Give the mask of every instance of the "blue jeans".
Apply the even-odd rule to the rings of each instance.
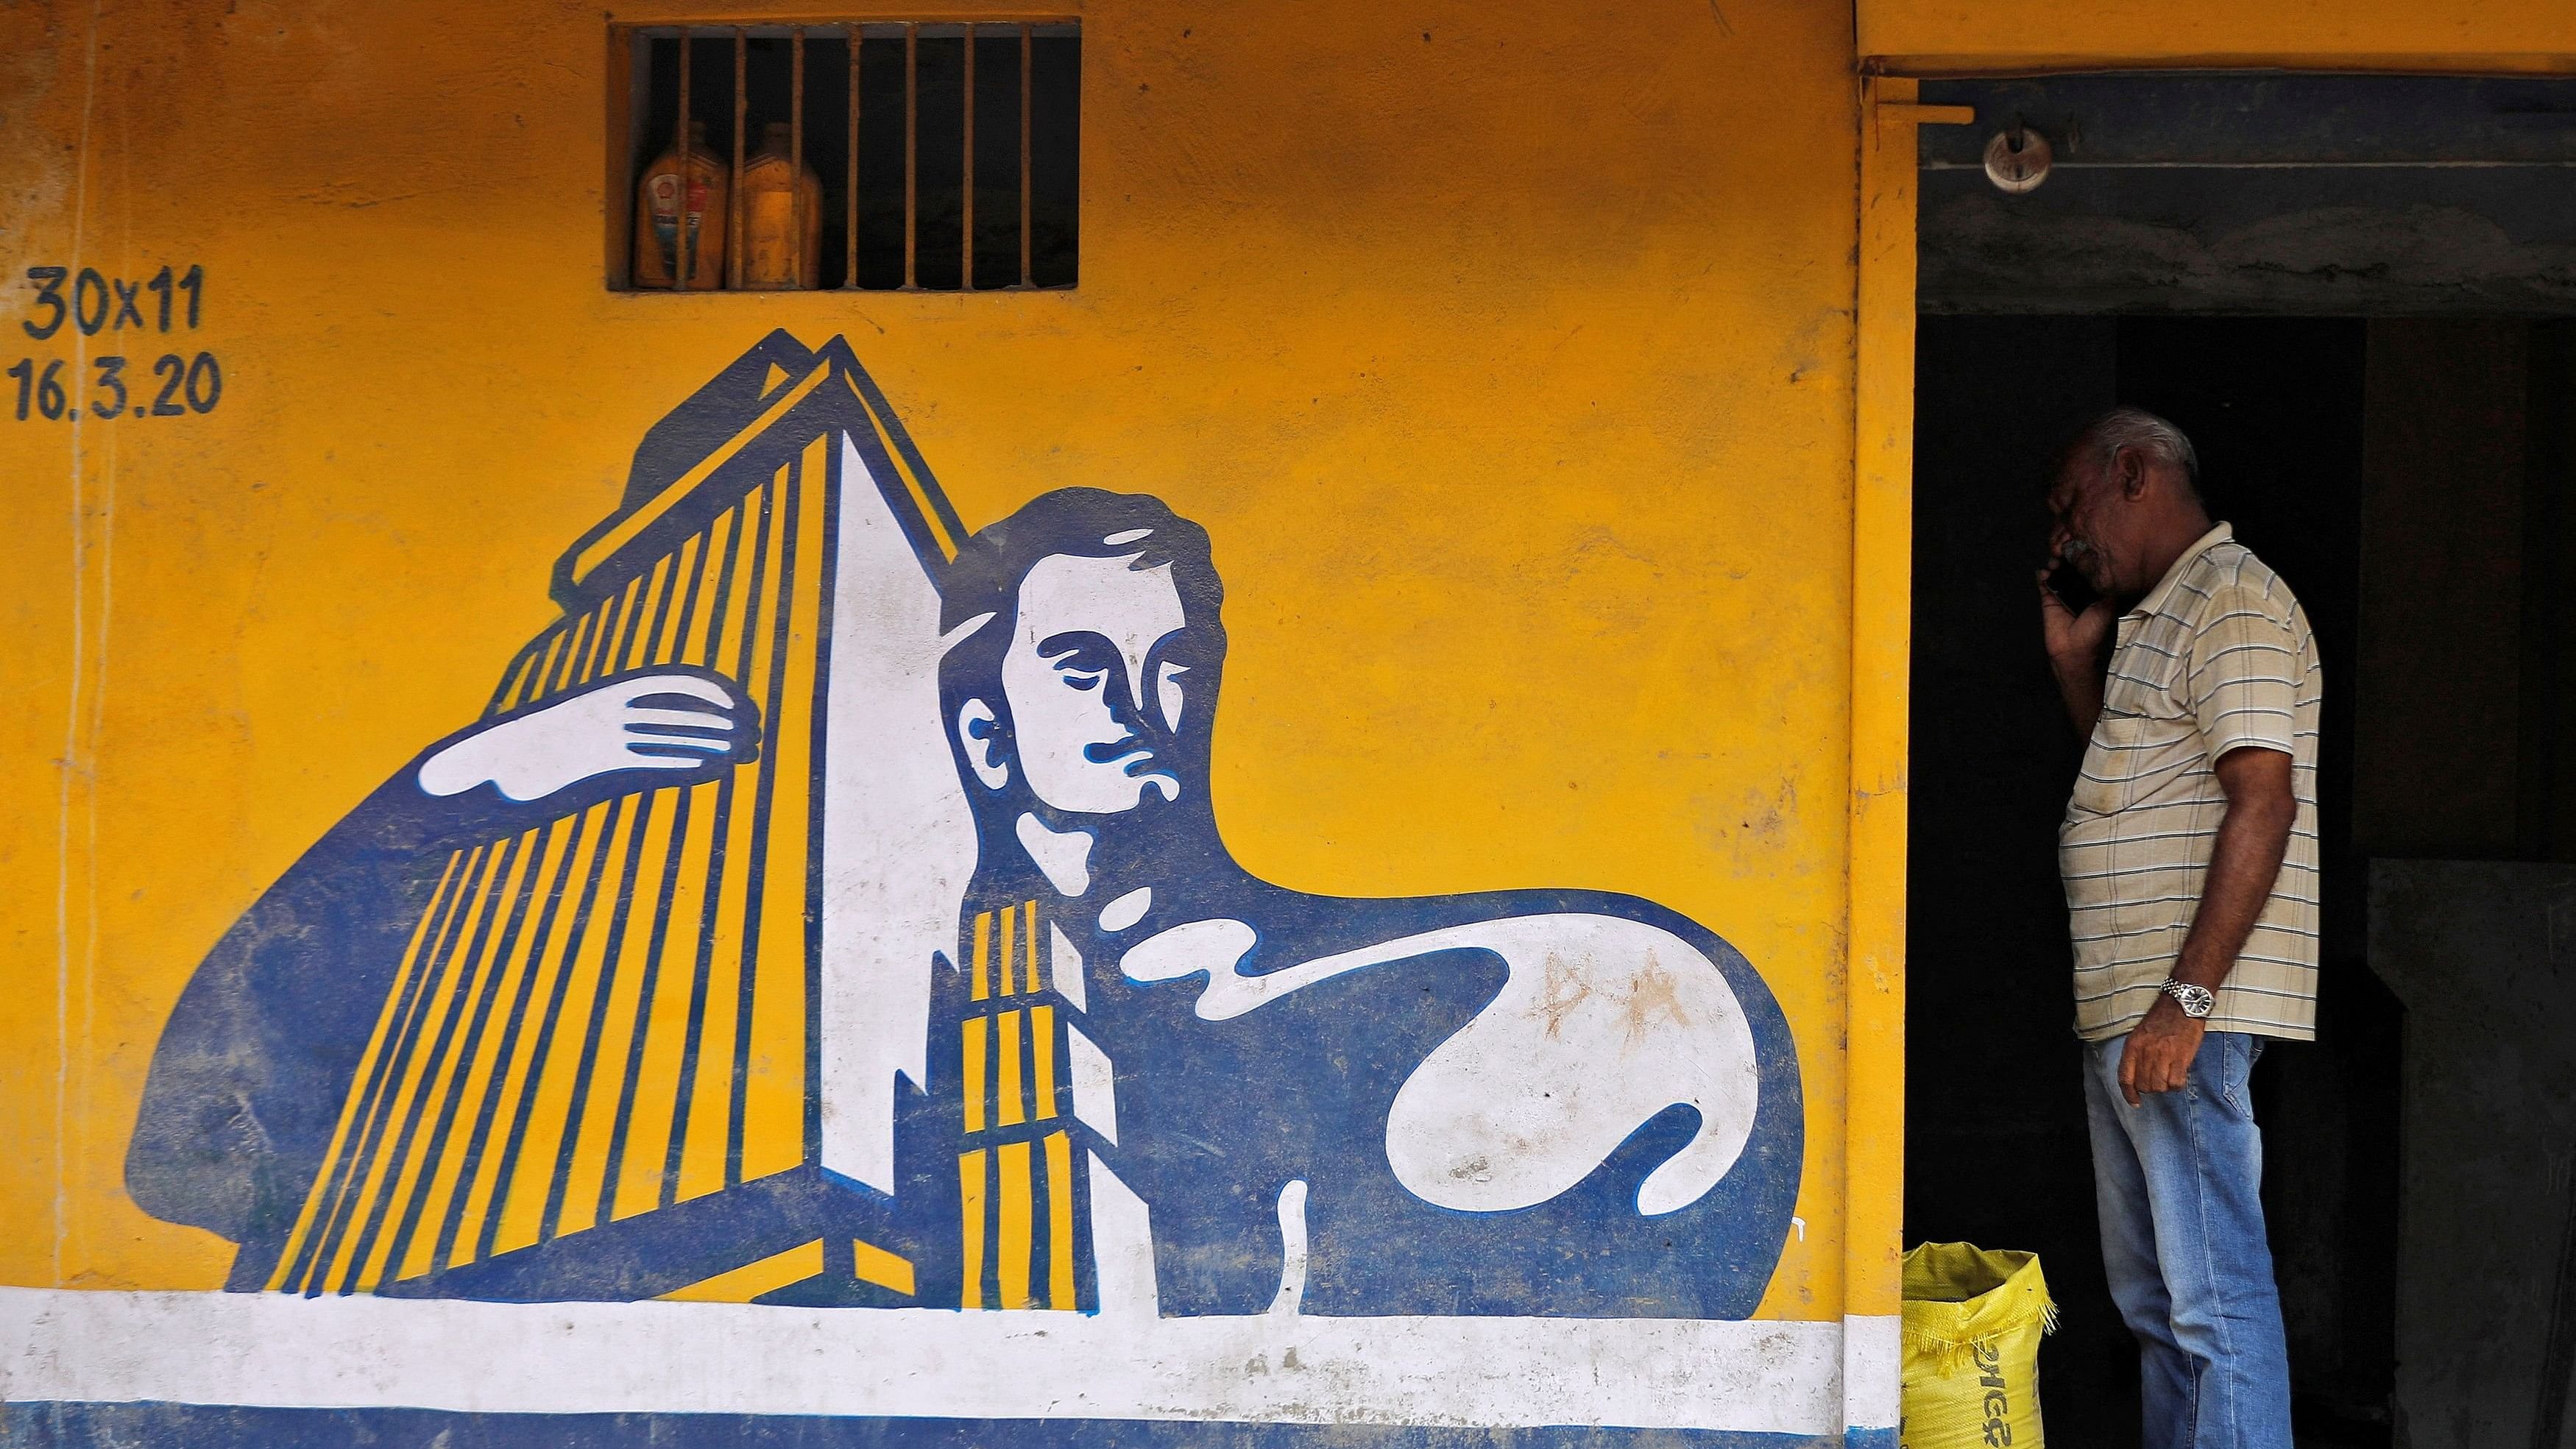
[[[2126,1037],[2086,1045],[2086,1093],[2104,1259],[2111,1294],[2141,1348],[2144,1449],[2292,1449],[2285,1337],[2259,1196],[2262,1149],[2247,1082],[2263,1040],[2240,1032],[2206,1033],[2182,1090],[2142,1096],[2140,1107],[2129,1107],[2117,1082]]]

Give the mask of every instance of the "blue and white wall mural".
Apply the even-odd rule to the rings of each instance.
[[[1320,897],[1256,878],[1228,851],[1210,795],[1211,738],[1227,660],[1219,542],[1151,496],[1064,486],[970,533],[877,387],[838,338],[814,351],[779,332],[749,351],[647,433],[621,506],[564,553],[551,584],[563,613],[509,662],[485,715],[428,743],[308,851],[213,948],[162,1031],[126,1172],[143,1208],[238,1243],[231,1288],[286,1299],[747,1303],[828,1310],[884,1349],[1061,1322],[1072,1360],[1146,1360],[1180,1341],[1106,1327],[1200,1319],[1378,1320],[1372,1344],[1445,1319],[1743,1320],[1754,1312],[1790,1233],[1805,1143],[1799,1067],[1784,1017],[1757,970],[1707,926],[1632,896],[1541,888],[1401,899]],[[955,1412],[935,1381],[968,1365],[921,1365],[917,1413]]]

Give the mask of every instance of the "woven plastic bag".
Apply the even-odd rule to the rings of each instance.
[[[1902,1295],[1902,1417],[1899,1449],[2045,1449],[2037,1376],[2037,1353],[2040,1337],[2055,1326],[2056,1312],[2035,1253],[1983,1250],[1965,1243],[1921,1244],[1904,1254]]]

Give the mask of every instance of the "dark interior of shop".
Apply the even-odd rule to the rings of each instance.
[[[1906,1238],[2039,1252],[2063,1321],[2041,1351],[2041,1394],[2051,1437],[2074,1446],[2135,1442],[2136,1352],[2104,1289],[2071,1003],[2071,959],[2054,840],[2080,754],[2040,652],[2034,574],[2045,549],[2044,473],[2059,444],[2088,416],[2122,402],[2167,415],[2198,445],[2210,510],[2294,587],[2314,627],[2327,683],[2319,785],[2323,897],[2318,1040],[2267,1051],[2254,1080],[2265,1140],[2265,1205],[2289,1340],[2300,1445],[2559,1446],[2576,1357],[2576,738],[2576,614],[2576,86],[2566,82],[2172,75],[1926,84],[1925,102],[1976,106],[1975,127],[1924,130],[1916,451]],[[2019,126],[2049,138],[2053,168],[2037,190],[2007,195],[1979,159],[1992,135]]]

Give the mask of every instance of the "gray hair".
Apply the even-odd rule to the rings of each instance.
[[[2173,422],[2140,408],[2122,405],[2097,416],[2075,435],[2060,454],[2059,467],[2083,457],[2099,470],[2109,468],[2122,450],[2131,450],[2178,470],[2195,496],[2199,486],[2199,463],[2196,450],[2186,435]]]

